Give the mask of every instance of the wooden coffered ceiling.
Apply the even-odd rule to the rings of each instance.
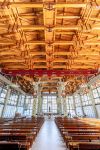
[[[0,67],[6,70],[40,70],[38,69],[45,70],[63,70],[98,69],[100,64],[100,0],[0,0]],[[59,80],[59,77],[55,84],[49,84],[48,79],[46,84],[47,85],[43,84],[43,88],[45,92],[47,86],[52,89],[56,90],[56,84]],[[72,79],[72,77],[74,82],[76,77],[68,76],[66,80]],[[52,77],[52,82],[54,81]]]

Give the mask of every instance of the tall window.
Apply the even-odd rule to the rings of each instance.
[[[92,102],[89,96],[89,93],[81,95],[82,103],[83,107],[84,106],[92,105]]]
[[[4,103],[5,98],[6,96],[7,91],[7,87],[2,84],[0,84],[0,103]]]
[[[6,97],[7,89],[6,85],[4,85],[1,81],[0,84],[0,115],[1,117],[3,108],[4,104],[5,98]]]
[[[69,117],[71,117],[75,116],[75,110],[74,105],[73,96],[67,96],[66,99],[67,111],[67,115],[68,113]]]
[[[76,113],[78,116],[82,116],[83,114],[81,104],[80,95],[79,94],[75,94],[74,97],[76,110]]]
[[[100,81],[96,82],[93,86],[92,84],[93,94],[93,95],[95,102],[95,104],[100,104]]]
[[[11,118],[15,116],[16,107],[18,96],[18,92],[14,91],[16,90],[11,89],[11,91],[10,96],[7,102],[7,104],[4,115],[3,117],[6,118]]]
[[[45,114],[47,112],[57,113],[57,105],[56,98],[58,97],[54,96],[43,96],[43,101],[42,110]]]
[[[32,116],[33,103],[33,96],[26,96],[25,109],[25,114],[24,115],[28,116]]]

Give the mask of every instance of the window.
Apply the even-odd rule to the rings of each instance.
[[[74,97],[75,101],[75,105],[76,107],[80,107],[81,105],[80,99],[80,95],[79,94],[75,94]]]
[[[69,115],[69,117],[71,117],[75,116],[75,108],[74,103],[73,96],[67,96],[66,98],[67,112]]]
[[[17,92],[12,90],[10,96],[8,100],[8,105],[12,105],[16,106],[18,98],[18,93]]]
[[[93,94],[94,98],[97,98],[99,96],[97,90],[98,89],[93,89]]]
[[[25,109],[24,115],[28,116],[32,116],[33,102],[33,96],[26,96],[25,103],[25,107],[24,105]]]
[[[7,107],[6,105],[6,109],[3,117],[6,118],[13,118],[15,115],[16,108],[17,107],[13,106],[8,105]]]
[[[93,95],[95,102],[95,104],[100,104],[100,81],[96,81],[96,83],[92,85]]]
[[[43,96],[43,99],[42,110],[44,113],[48,112],[57,113],[57,105],[56,98],[58,97],[54,96]]]
[[[4,103],[4,102],[6,95],[7,91],[6,87],[2,87],[1,89],[0,87],[0,103]]]
[[[22,106],[23,108],[25,96],[21,94],[19,97],[18,103],[19,104],[17,105],[21,107]]]
[[[83,106],[87,106],[92,104],[92,102],[89,96],[89,93],[81,95],[82,104]]]
[[[85,106],[84,109],[84,113],[85,113],[87,117],[93,117],[94,119],[95,115],[93,110],[93,106]]]

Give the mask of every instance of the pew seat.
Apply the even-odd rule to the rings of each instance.
[[[8,150],[6,149],[13,150],[20,150],[18,149],[23,150],[29,150],[30,146],[30,143],[28,142],[20,142],[12,141],[14,142],[10,141],[0,141],[0,150]]]
[[[72,141],[74,142],[69,142],[68,145],[69,150],[100,150],[100,142],[93,142],[79,141],[78,142]]]

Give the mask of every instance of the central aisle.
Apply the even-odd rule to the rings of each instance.
[[[66,150],[66,145],[64,143],[62,138],[56,125],[54,121],[52,120],[46,120],[43,125],[34,143],[32,147],[32,150]]]

